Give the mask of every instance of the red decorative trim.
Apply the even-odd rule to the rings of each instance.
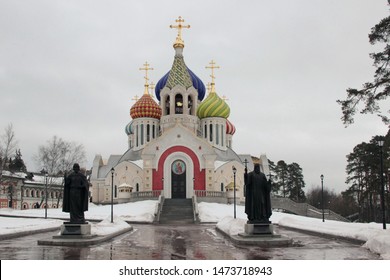
[[[194,176],[194,190],[205,190],[205,170],[200,168],[200,163],[198,158],[194,152],[190,149],[184,146],[175,146],[166,150],[160,157],[158,163],[158,170],[153,169],[153,190],[163,190],[163,184],[164,164],[168,156],[174,153],[182,152],[188,155],[191,159],[193,163],[194,168],[193,172]]]

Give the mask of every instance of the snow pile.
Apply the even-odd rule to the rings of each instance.
[[[382,230],[380,231],[375,233],[368,237],[368,240],[363,246],[367,248],[371,251],[380,254],[383,259],[390,260],[390,235],[388,230]]]
[[[222,231],[229,235],[237,235],[240,233],[244,233],[244,229],[246,222],[246,220],[242,219],[234,219],[234,218],[230,216],[227,216],[217,223],[216,227]]]
[[[101,222],[96,224],[92,224],[91,227],[91,233],[96,235],[103,236],[111,234],[127,228],[131,228],[131,226],[125,221],[121,218],[117,216],[113,215],[113,223],[111,223],[111,217],[108,217]]]
[[[7,235],[16,233],[20,233],[33,231],[50,228],[58,228],[64,222],[60,220],[44,219],[31,219],[9,218],[2,218],[0,222],[0,235]]]
[[[126,221],[131,222],[139,221],[146,222],[153,222],[154,218],[154,214],[158,201],[156,200],[146,200],[148,201],[143,201],[113,205],[113,214],[121,218]],[[111,215],[111,205],[98,205],[91,203],[89,205],[89,210],[85,212],[85,218],[88,219],[98,220],[102,220]],[[7,208],[0,208],[0,214],[7,215],[19,216],[28,217],[45,217],[45,209],[34,209],[18,210]],[[47,210],[47,217],[52,218],[69,219],[69,213],[62,212],[62,209],[51,208]]]

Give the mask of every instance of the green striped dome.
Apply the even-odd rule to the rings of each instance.
[[[223,99],[218,96],[216,92],[211,92],[207,97],[199,106],[197,112],[198,117],[201,119],[211,117],[215,117],[228,118],[230,114],[230,109],[229,107]]]

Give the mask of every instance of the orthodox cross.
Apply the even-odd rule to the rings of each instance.
[[[207,91],[210,92],[211,90],[211,84],[209,83],[207,83]]]
[[[222,98],[224,101],[228,101],[229,99],[224,95],[223,94]]]
[[[138,101],[139,98],[138,95],[134,95],[136,96],[132,98],[132,100],[137,101]]]
[[[184,24],[184,20],[180,15],[179,18],[174,21],[179,24],[175,25],[170,25],[170,28],[176,28],[178,31],[178,36],[177,34],[176,40],[174,44],[174,47],[178,46],[183,47],[184,47],[184,42],[181,37],[182,29],[185,28],[190,28],[190,25],[182,25],[183,22]]]
[[[145,72],[145,77],[144,75],[145,81],[145,90],[144,94],[149,94],[149,86],[148,82],[149,80],[148,75],[148,71],[150,70],[154,70],[153,68],[149,67],[151,65],[146,62],[143,65],[145,66],[138,69],[142,71],[144,70]]]
[[[151,90],[150,96],[153,98],[154,98],[153,91],[155,87],[155,85],[152,81],[149,86],[149,87]]]
[[[215,92],[215,87],[214,89],[215,83],[214,69],[219,69],[220,67],[221,66],[217,66],[215,62],[213,61],[215,60],[211,60],[211,62],[209,62],[210,66],[206,66],[206,69],[211,69],[211,73],[210,77],[212,78],[211,85],[211,91],[214,92]]]

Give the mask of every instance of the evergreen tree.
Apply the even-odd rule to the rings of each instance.
[[[378,141],[382,138],[379,136],[374,136],[368,144],[364,142],[355,146],[352,153],[347,156],[347,165],[346,169],[347,177],[346,182],[349,186],[348,193],[352,194],[360,207],[360,220],[367,221],[380,221],[380,214],[379,203],[381,190],[380,157],[380,148],[378,145]],[[388,157],[389,153],[389,132],[385,138],[386,140],[383,148],[384,168],[384,178],[387,179],[389,161]]]
[[[390,15],[381,21],[371,29],[371,33],[369,35],[369,42],[373,45],[378,43],[382,43],[385,45],[383,50],[379,52],[370,54],[370,56],[374,61],[374,66],[376,69],[373,81],[365,83],[360,90],[352,88],[347,89],[347,100],[336,100],[341,106],[343,115],[342,120],[344,124],[348,125],[353,123],[358,104],[363,102],[366,106],[359,112],[363,114],[370,113],[377,113],[387,125],[390,123],[389,117],[381,112],[379,102],[387,99],[390,95]]]
[[[277,188],[282,196],[285,197],[286,197],[286,184],[288,176],[288,167],[285,161],[281,160],[279,161],[278,161],[275,167],[274,172],[276,174],[275,179],[275,183],[273,184],[277,185]]]
[[[19,148],[18,150],[16,150],[14,159],[10,161],[9,170],[15,172],[19,171],[20,172],[25,172],[27,171],[26,167],[22,158],[22,155]]]
[[[287,166],[288,174],[286,185],[286,189],[288,197],[298,202],[301,202],[306,200],[305,193],[303,190],[304,186],[305,188],[305,183],[303,178],[302,168],[296,163],[292,163]]]

